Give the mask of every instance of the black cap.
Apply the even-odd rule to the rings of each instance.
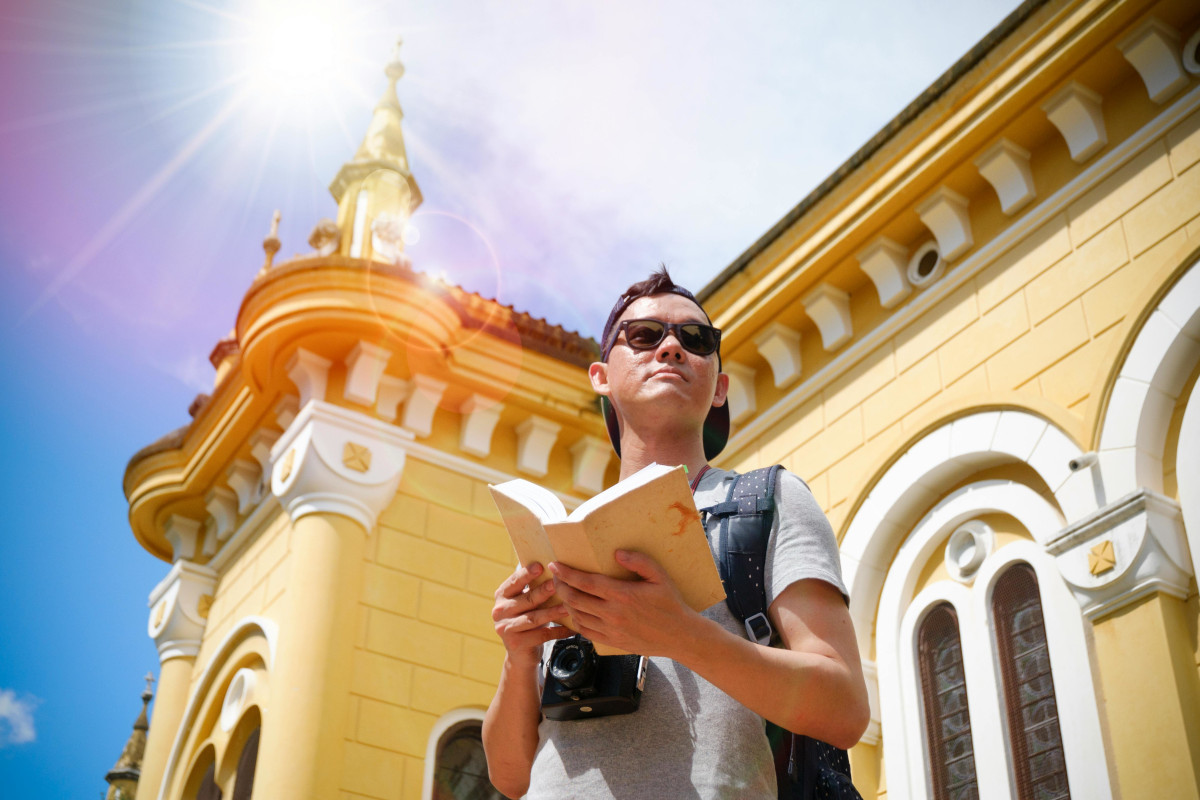
[[[693,302],[701,311],[711,326],[711,319],[692,293],[684,287],[673,285],[647,294],[628,290],[618,300],[608,315],[603,331],[601,343],[601,360],[606,362],[616,339],[614,332],[618,319],[631,304],[640,297],[667,294],[677,294]],[[730,434],[730,418],[727,402],[719,406],[711,407],[703,425],[704,454],[707,461],[713,459],[723,450]],[[601,396],[601,406],[611,443],[617,455],[621,457],[619,425],[616,412],[608,398]],[[722,368],[721,357],[718,349],[718,370]]]

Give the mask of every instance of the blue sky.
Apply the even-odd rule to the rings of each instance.
[[[139,710],[140,677],[159,668],[146,632],[146,597],[168,567],[140,549],[129,531],[121,481],[127,459],[138,449],[187,421],[186,406],[213,381],[207,354],[232,326],[241,297],[260,264],[272,210],[282,210],[282,256],[304,251],[311,226],[337,211],[326,187],[361,139],[397,35],[408,72],[399,85],[410,160],[426,201],[412,222],[421,239],[409,249],[416,267],[594,337],[614,293],[661,261],[695,290],[710,280],[1016,6],[1014,0],[810,3],[769,1],[731,5],[703,0],[646,3],[581,0],[343,2],[339,23],[319,25],[320,43],[298,59],[287,48],[303,44],[323,4],[251,0],[7,0],[0,8],[0,281],[0,490],[5,510],[0,546],[0,786],[27,797],[97,797]]]

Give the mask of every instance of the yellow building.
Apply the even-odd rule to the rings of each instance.
[[[872,699],[872,724],[851,758],[864,798],[1200,798],[1200,685],[1196,575],[1200,535],[1200,399],[1192,401],[1200,357],[1200,7],[1188,0],[1026,2],[700,294],[723,335],[734,433],[718,464],[739,469],[781,462],[806,479],[835,526]],[[214,349],[215,387],[190,424],[133,457],[125,478],[135,536],[172,567],[152,593],[149,628],[163,663],[138,788],[142,800],[216,797],[255,798],[424,798],[461,796],[482,767],[476,734],[503,656],[490,624],[491,593],[515,562],[485,485],[519,475],[539,479],[572,505],[615,479],[616,469],[584,371],[595,343],[411,271],[401,247],[403,223],[422,198],[405,156],[395,91],[398,61],[362,146],[332,182],[339,218],[314,230],[311,254],[276,264],[277,238],[266,239],[267,261],[247,292],[232,336]]]

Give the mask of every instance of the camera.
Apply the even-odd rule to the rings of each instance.
[[[579,634],[556,642],[545,665],[545,684],[542,697],[541,709],[545,718],[562,721],[632,713],[638,709],[646,678],[647,658],[635,655],[601,656],[596,653],[593,643]]]

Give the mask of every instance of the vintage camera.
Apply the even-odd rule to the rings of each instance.
[[[638,709],[646,678],[647,658],[638,655],[598,656],[591,641],[577,634],[556,642],[545,666],[545,684],[541,707],[543,715],[549,719],[562,721],[632,713]]]

